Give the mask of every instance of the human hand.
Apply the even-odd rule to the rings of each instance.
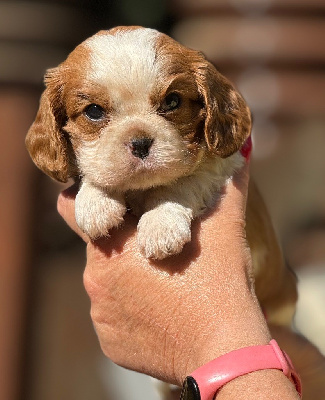
[[[84,283],[91,300],[91,314],[103,352],[116,363],[130,369],[145,373],[168,382],[180,385],[186,375],[212,359],[237,348],[270,342],[270,334],[254,293],[250,254],[245,237],[245,210],[248,181],[248,166],[246,165],[227,185],[215,207],[202,218],[193,222],[191,243],[185,246],[181,254],[158,262],[143,258],[138,250],[136,238],[136,217],[127,214],[123,226],[111,232],[111,237],[92,242],[82,233],[76,224],[74,216],[74,193],[72,189],[61,194],[58,201],[58,210],[66,222],[87,242],[87,264],[84,276]],[[265,374],[271,377],[271,387],[275,381],[285,386],[292,384],[278,371],[260,371],[252,374],[265,381]],[[225,389],[234,385],[234,398],[239,399],[236,385],[231,382],[219,394],[226,393]],[[241,377],[234,381],[239,381],[252,378]],[[273,397],[281,399],[297,397]]]
[[[258,339],[251,336],[251,313],[259,322],[264,340],[267,344],[267,330],[252,290],[250,254],[245,239],[244,220],[248,178],[248,172],[246,166],[227,186],[226,190],[213,211],[200,220],[193,221],[193,242],[186,246],[180,255],[158,262],[150,261],[142,257],[137,249],[136,236],[136,219],[131,215],[126,216],[124,225],[111,232],[111,238],[92,242],[78,229],[74,217],[74,197],[71,193],[72,189],[60,195],[58,202],[59,211],[68,224],[87,242],[87,265],[84,277],[85,286],[92,303],[92,316],[104,353],[114,361],[129,368],[154,375],[179,384],[186,374],[208,360],[210,356],[204,349],[214,347],[215,356],[245,345],[257,344]],[[192,361],[190,353],[196,355]]]

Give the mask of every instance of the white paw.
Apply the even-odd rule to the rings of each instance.
[[[87,184],[83,184],[76,197],[75,206],[75,211],[76,221],[79,227],[92,239],[96,239],[103,236],[107,236],[110,229],[119,225],[123,222],[123,217],[126,211],[126,209],[123,198],[112,197],[102,189]]]
[[[175,203],[165,203],[152,210],[145,213],[141,218],[138,224],[138,243],[142,254],[147,258],[151,258],[160,260],[172,255],[179,254],[182,250],[184,245],[191,240],[191,224],[192,214],[191,210]]]

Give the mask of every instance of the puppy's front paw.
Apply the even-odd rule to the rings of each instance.
[[[126,211],[125,203],[123,198],[113,197],[101,189],[85,184],[83,184],[77,195],[75,205],[75,211],[76,221],[79,227],[92,239],[96,239],[103,236],[107,236],[110,229],[119,225],[123,222],[123,217]]]
[[[151,258],[160,260],[172,255],[179,254],[182,250],[184,245],[191,240],[191,224],[192,214],[191,210],[184,207],[178,204],[172,203],[167,203],[145,213],[141,218],[138,225],[138,243],[142,254],[147,258]]]

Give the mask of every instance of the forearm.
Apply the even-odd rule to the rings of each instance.
[[[196,369],[214,359],[235,350],[245,347],[259,345],[265,345],[270,342],[271,337],[263,315],[254,295],[249,293],[247,288],[241,299],[232,298],[228,295],[221,292],[216,302],[212,302],[208,301],[198,309],[188,312],[188,320],[192,325],[192,329],[184,323],[183,328],[186,334],[185,339],[181,343],[182,334],[178,334],[178,350],[184,352],[184,357],[178,357],[187,361],[187,366],[180,366],[185,371],[185,375],[188,375]],[[182,374],[181,381],[186,377]],[[189,306],[186,310],[191,310]]]
[[[216,395],[215,400],[248,400],[246,399],[255,400],[298,400],[300,398],[294,386],[286,376],[281,371],[268,369],[270,370],[264,370],[258,371],[239,377],[225,385]]]

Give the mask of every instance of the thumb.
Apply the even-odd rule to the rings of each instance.
[[[89,237],[80,229],[76,222],[75,215],[75,199],[78,189],[78,185],[74,183],[74,185],[60,193],[57,202],[57,209],[59,213],[64,220],[71,229],[76,233],[87,243],[90,241]]]
[[[238,217],[236,218],[245,220],[246,207],[247,201],[249,181],[249,162],[247,161],[242,168],[235,172],[235,173],[228,181],[224,189],[219,208],[216,211],[226,217],[229,216]]]

